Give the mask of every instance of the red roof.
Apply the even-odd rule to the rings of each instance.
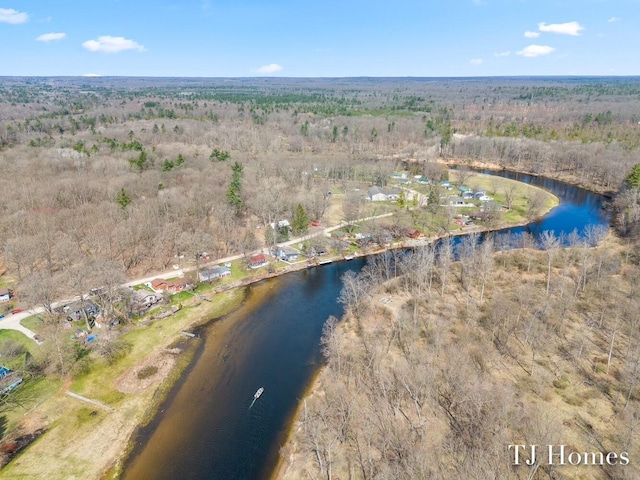
[[[265,255],[263,254],[257,254],[259,255],[255,255],[249,259],[250,263],[262,263],[267,262],[267,259]]]

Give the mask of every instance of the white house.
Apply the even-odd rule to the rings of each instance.
[[[10,290],[6,288],[2,288],[1,290],[0,288],[0,302],[4,302],[9,301],[12,297],[11,291]]]
[[[401,190],[397,188],[383,189],[377,186],[374,186],[369,188],[367,192],[367,196],[368,200],[373,201],[393,201],[398,199]]]
[[[368,189],[367,194],[369,200],[372,201],[384,201],[388,200],[386,195],[381,188],[377,186],[373,186]]]

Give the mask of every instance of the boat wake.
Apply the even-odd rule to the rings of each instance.
[[[260,397],[264,391],[264,387],[260,387],[256,392],[254,395],[254,398],[249,407],[249,411],[252,408],[258,398],[260,398]]]

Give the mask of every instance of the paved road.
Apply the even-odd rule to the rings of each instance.
[[[43,307],[35,307],[16,314],[8,313],[5,318],[0,319],[0,330],[5,329],[10,329],[20,331],[30,338],[35,340],[35,333],[22,325],[20,321],[28,317],[46,312]],[[195,270],[195,266],[186,269],[172,270],[143,278],[136,279],[126,283],[122,286],[128,287],[137,285],[151,281],[156,278],[169,279],[183,274]],[[320,236],[329,236],[331,232],[347,226],[348,222],[342,222],[335,226],[325,228],[319,231],[281,243],[280,246],[290,246]],[[229,262],[243,258],[241,254],[218,259],[214,261],[201,265],[201,269],[205,267]],[[79,300],[79,296],[68,299],[59,301],[53,304],[53,308],[69,304]],[[395,213],[391,212],[375,216],[363,218],[351,223],[353,223],[382,218],[391,216]]]
[[[35,339],[35,335],[32,331],[25,327],[21,325],[20,321],[34,314],[43,312],[45,310],[42,307],[34,309],[28,311],[24,311],[13,315],[9,313],[2,319],[0,319],[0,329],[7,329],[16,330],[21,332],[31,339]]]

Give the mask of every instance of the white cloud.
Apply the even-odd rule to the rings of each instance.
[[[273,63],[271,64],[265,65],[257,69],[257,72],[261,74],[268,74],[280,72],[283,68],[282,66],[278,64]]]
[[[543,22],[538,24],[539,30],[542,32],[548,32],[567,35],[576,36],[580,35],[580,32],[585,29],[578,22],[574,21],[560,24],[547,24]]]
[[[48,33],[46,34],[41,35],[35,39],[38,41],[45,42],[48,42],[60,40],[64,39],[66,37],[66,33]]]
[[[8,9],[0,8],[0,23],[17,24],[24,23],[28,21],[28,14],[23,12],[19,12],[13,9]]]
[[[523,35],[527,38],[535,38],[539,37],[540,33],[539,32],[527,31]]]
[[[616,22],[620,21],[620,18],[614,16],[614,17],[609,18],[608,21],[610,23]]]
[[[521,56],[528,57],[536,57],[540,56],[547,55],[555,51],[555,47],[538,45],[533,44],[535,45],[530,45],[526,47],[522,50],[516,52],[516,54]]]
[[[88,73],[81,75],[84,77],[90,77],[92,78],[97,77],[101,77],[102,75],[94,73]]]
[[[511,55],[511,51],[504,51],[502,52],[495,52],[494,55],[496,57],[506,57]]]
[[[123,37],[101,36],[94,40],[88,40],[81,45],[86,49],[93,52],[114,53],[130,50],[145,51],[145,47],[132,40]]]
[[[481,58],[475,58],[470,60],[470,63],[475,65],[479,65],[483,63],[483,59]]]

